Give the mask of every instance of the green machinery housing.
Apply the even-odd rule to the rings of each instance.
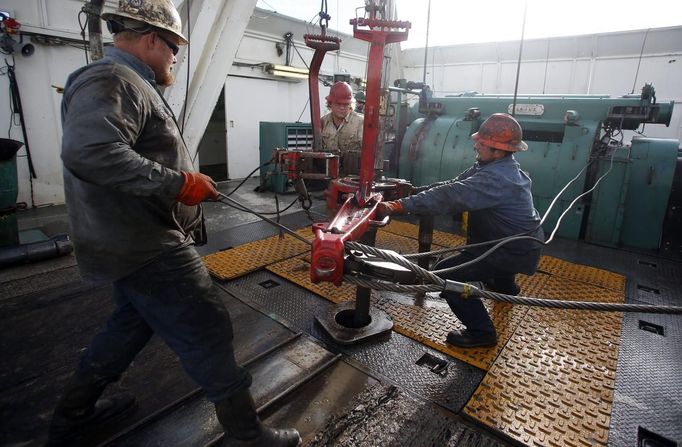
[[[474,163],[475,157],[471,136],[489,115],[499,112],[511,113],[515,103],[515,116],[522,126],[524,138],[529,147],[528,152],[514,154],[522,169],[531,176],[535,206],[543,216],[551,202],[568,182],[577,176],[577,180],[562,194],[547,217],[543,227],[548,234],[553,230],[561,214],[567,212],[556,235],[611,246],[624,246],[645,249],[659,249],[673,181],[676,174],[679,146],[679,140],[650,138],[636,133],[629,143],[624,142],[624,131],[635,130],[646,124],[669,125],[674,103],[657,103],[653,87],[646,84],[641,94],[616,97],[593,95],[555,95],[517,96],[497,95],[468,94],[452,97],[433,97],[426,87],[412,113],[419,116],[408,125],[400,145],[396,175],[418,185],[426,185],[438,181],[452,178]],[[566,211],[574,199],[594,186],[606,171],[610,171],[597,185],[593,193],[587,194]]]

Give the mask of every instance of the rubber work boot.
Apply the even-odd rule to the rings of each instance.
[[[105,424],[120,420],[129,415],[138,407],[133,396],[127,395],[103,399],[99,399],[107,384],[111,383],[112,379],[92,377],[80,377],[76,375],[72,379],[62,397],[58,402],[49,428],[47,446],[60,446],[73,445],[73,440],[80,435],[97,430]]]
[[[294,447],[301,444],[301,439],[299,433],[296,429],[274,429],[263,426],[257,414],[254,402],[249,390],[245,389],[238,392],[226,399],[215,403],[216,412],[218,419],[225,431],[224,447],[261,447]]]
[[[465,329],[461,331],[457,330],[454,330],[449,333],[446,339],[446,343],[462,348],[487,347],[494,347],[497,343],[497,337],[495,332],[476,332]]]

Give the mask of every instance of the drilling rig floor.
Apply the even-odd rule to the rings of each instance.
[[[297,427],[306,446],[380,446],[396,445],[483,446],[532,445],[565,446],[602,445],[619,446],[646,445],[682,445],[682,317],[674,315],[546,309],[484,301],[498,329],[499,343],[491,349],[457,349],[444,343],[445,335],[460,324],[435,292],[424,296],[372,291],[372,305],[386,312],[394,322],[393,331],[354,345],[341,345],[332,340],[315,320],[338,304],[354,300],[355,287],[309,282],[309,247],[291,236],[278,237],[278,230],[250,215],[229,209],[218,202],[205,205],[209,243],[200,249],[234,323],[236,357],[253,375],[252,391],[261,416],[268,425]],[[112,307],[110,286],[85,283],[79,279],[75,257],[71,256],[0,270],[0,323],[4,331],[0,343],[0,445],[37,446],[43,444],[51,414],[61,389],[93,335],[105,323]],[[125,391],[135,394],[140,407],[132,417],[78,440],[77,446],[208,446],[220,443],[221,429],[203,392],[186,376],[173,353],[155,336],[122,378],[105,393]],[[682,305],[682,264],[647,253],[608,248],[560,238],[544,248],[539,273],[519,279],[523,295],[566,300]],[[394,221],[378,233],[376,246],[404,253],[417,252],[417,229],[409,222]],[[21,229],[39,229],[48,236],[67,230],[64,206],[19,213]],[[453,233],[450,221],[437,222],[433,248],[462,245],[465,239]],[[258,210],[269,206],[272,197],[252,192],[255,180],[232,196]],[[309,215],[294,211],[282,216],[279,222],[311,239]]]

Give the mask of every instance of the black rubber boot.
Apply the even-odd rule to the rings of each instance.
[[[478,333],[464,329],[463,331],[456,330],[449,332],[446,341],[449,344],[462,348],[487,347],[494,347],[497,343],[497,337],[495,332],[482,332]]]
[[[249,390],[245,389],[238,392],[226,399],[215,403],[216,412],[218,419],[225,431],[225,437],[223,446],[228,447],[246,446],[251,447],[294,447],[301,444],[301,439],[297,429],[274,429],[263,426],[256,412],[255,405]]]
[[[92,376],[86,377],[75,375],[67,387],[62,397],[58,402],[49,428],[47,446],[60,446],[73,445],[73,440],[81,435],[96,430],[106,424],[122,419],[132,413],[137,407],[135,398],[127,395],[105,399],[99,399],[106,386],[114,380]]]

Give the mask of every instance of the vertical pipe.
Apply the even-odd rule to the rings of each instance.
[[[524,2],[524,7],[522,27],[522,31],[519,50],[519,54],[517,66],[517,69],[513,102],[511,113],[512,116],[515,116],[515,109],[517,97],[521,62],[525,31],[525,26],[527,7],[527,2]]]
[[[363,127],[363,138],[359,182],[360,182],[358,199],[362,205],[367,201],[371,194],[371,190],[374,177],[374,173],[375,155],[378,135],[381,77],[381,68],[383,64],[383,60],[384,42],[375,41],[371,41],[369,57],[369,67],[367,77],[366,96],[365,115]]]
[[[421,216],[419,221],[418,238],[418,252],[421,253],[427,252],[431,250],[433,236],[434,222],[434,216]],[[427,270],[429,266],[429,261],[428,257],[423,257],[418,259],[418,265]],[[425,297],[425,293],[421,292],[416,295],[415,304],[422,305]]]
[[[426,83],[427,57],[428,57],[428,44],[429,36],[430,22],[430,18],[431,0],[429,0],[428,4],[427,13],[427,19],[426,38],[424,50],[424,58],[423,79],[422,81],[425,85]]]
[[[353,328],[360,328],[368,325],[372,321],[369,315],[370,309],[370,305],[371,289],[361,287],[357,287],[356,292],[355,310],[353,314]],[[376,229],[370,229],[365,233],[361,239],[361,242],[369,246],[374,246],[376,241]]]

